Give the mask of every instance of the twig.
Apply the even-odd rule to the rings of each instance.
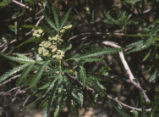
[[[122,102],[116,98],[111,97],[113,96],[107,95],[107,99],[108,98],[112,100],[126,108],[133,110],[140,111],[142,111],[142,108],[139,108],[128,105]],[[145,112],[149,112],[153,109],[149,108],[145,110],[147,111]]]
[[[24,107],[28,101],[31,97],[33,95],[29,95],[25,100],[22,106]]]
[[[150,100],[146,93],[146,92],[141,86],[139,82],[138,83],[134,80],[136,79],[133,74],[128,64],[127,63],[122,50],[121,52],[120,50],[119,55],[119,56],[124,67],[126,72],[128,75],[130,82],[131,83],[143,93],[144,97],[146,102],[150,102]],[[104,41],[103,44],[106,45],[116,48],[121,48],[119,45],[111,41]]]
[[[10,42],[7,42],[0,46],[0,49],[2,49],[1,51],[4,52],[8,49],[8,45],[11,44],[17,41],[16,39],[11,40]],[[3,48],[3,49],[2,49]]]
[[[12,81],[13,80],[14,80],[21,76],[19,73],[18,75],[16,75],[1,83],[0,82],[0,87]]]
[[[12,2],[20,6],[21,7],[28,9],[31,11],[33,10],[28,6],[22,3],[15,0],[12,0]]]

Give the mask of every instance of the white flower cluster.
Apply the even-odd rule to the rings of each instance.
[[[38,38],[44,35],[44,33],[42,29],[35,29],[33,33],[33,36]]]
[[[70,24],[65,26],[60,30],[61,35],[62,34],[63,34],[68,30],[72,28],[72,25]]]
[[[58,49],[58,46],[61,45],[61,44],[63,41],[61,38],[66,31],[72,28],[72,25],[68,25],[66,26],[65,26],[61,29],[60,34],[61,35],[57,35],[48,37],[48,40],[44,41],[43,41],[39,44],[38,53],[43,56],[47,57],[51,57],[57,60],[59,60],[63,59],[65,52],[62,50]],[[43,31],[40,29],[36,30],[35,30],[33,34],[34,37],[40,37],[44,35]]]
[[[39,45],[40,47],[38,49],[38,53],[44,56],[50,57],[50,56],[55,59],[57,60],[61,60],[64,56],[64,51],[58,49],[58,44],[59,46],[62,42],[63,41],[59,35],[57,35],[53,37],[48,37],[48,41],[42,41]]]

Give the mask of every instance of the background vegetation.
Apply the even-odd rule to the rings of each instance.
[[[79,108],[95,107],[98,105],[106,110],[108,117],[159,117],[159,87],[158,83],[159,65],[159,11],[159,0],[2,0],[0,3],[0,75],[0,116],[5,117],[13,117],[13,112],[10,108],[10,103],[19,103],[20,108],[32,107],[42,109],[44,117],[48,117],[79,116]]]

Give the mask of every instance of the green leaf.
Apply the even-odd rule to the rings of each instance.
[[[145,61],[150,57],[152,51],[150,49],[147,54],[146,52],[146,55],[143,59],[142,61],[144,62]]]
[[[134,5],[141,0],[125,0],[126,3]]]
[[[61,23],[60,30],[62,29],[68,18],[71,11],[71,7],[67,12],[63,19]]]
[[[158,70],[155,70],[155,71],[152,75],[149,80],[149,82],[153,82],[157,77],[159,72]]]
[[[30,64],[24,64],[22,65],[21,65],[12,69],[13,70],[10,70],[1,76],[0,77],[0,82],[2,82],[9,78],[11,76],[22,70]]]
[[[45,91],[46,95],[52,88],[53,90],[53,86],[54,88],[56,81],[60,78],[58,77],[59,76],[55,77],[49,85],[49,88],[48,86],[46,93]]]
[[[72,94],[73,97],[77,100],[81,107],[83,106],[83,104],[84,98],[82,93],[78,92],[77,94],[73,93]]]
[[[31,38],[29,39],[28,39],[15,47],[18,48],[19,48],[25,45],[30,43],[39,42],[43,40],[43,38]]]
[[[48,65],[50,61],[46,61],[39,69],[39,71],[37,73],[36,77],[33,78],[31,82],[30,87],[35,87],[38,83],[39,82],[42,75],[44,71],[46,66]]]
[[[113,54],[118,52],[122,49],[114,48],[104,48],[104,49],[97,51],[93,53],[88,53],[84,55],[77,56],[73,58],[70,58],[76,60],[78,60],[76,61],[81,60],[93,57],[97,57],[107,54]]]
[[[33,59],[23,55],[18,54],[20,55],[16,54],[20,57],[8,56],[0,52],[0,55],[12,61],[14,61],[20,63],[35,63],[35,59],[34,61]]]
[[[139,115],[138,111],[132,110],[131,112],[133,113],[135,117],[139,117]]]
[[[44,13],[45,18],[47,22],[51,27],[52,28],[56,31],[58,31],[57,27],[56,27],[54,22],[52,21],[51,20],[48,16]]]
[[[0,3],[0,7],[4,7],[8,5],[13,1],[11,0],[2,0]]]
[[[128,52],[128,53],[137,52],[144,50],[148,48],[153,44],[154,40],[154,38],[150,38],[148,39],[144,42],[143,40],[137,42],[137,44],[135,41],[134,46],[136,46],[136,47]]]
[[[17,80],[16,84],[17,86],[20,85],[24,80],[25,82],[25,80],[27,77],[29,73],[32,69],[34,65],[35,64],[30,64],[32,65],[29,65],[25,71],[23,73],[21,77]]]
[[[72,48],[72,44],[71,44],[64,49],[66,51],[64,52],[71,50]]]
[[[58,15],[55,9],[54,8],[53,6],[52,9],[52,10],[55,22],[57,29],[59,29],[59,22]]]
[[[38,26],[25,24],[21,27],[29,29],[38,29],[42,27]]]
[[[84,63],[85,63],[98,62],[102,60],[102,58],[86,58],[85,60],[84,58]]]
[[[41,90],[46,89],[49,87],[50,83],[48,82],[46,83],[37,89]]]
[[[50,97],[48,101],[47,111],[49,114],[49,111],[56,97],[57,98],[58,97],[59,98],[61,98],[62,96],[59,97],[58,94],[59,87],[60,88],[64,86],[61,85],[61,81],[63,80],[59,79],[57,83],[56,83],[54,87],[52,87],[52,91]],[[62,76],[58,75],[61,76],[59,78]],[[46,94],[46,93],[45,92],[45,94]],[[58,103],[59,103],[59,102],[58,101]]]
[[[124,110],[119,108],[120,107],[115,107],[115,108],[120,115],[122,115],[122,117],[132,117],[128,115]]]
[[[80,66],[80,77],[82,81],[83,87],[87,86],[86,85],[86,72],[84,67],[82,66]]]

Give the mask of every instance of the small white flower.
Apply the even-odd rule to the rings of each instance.
[[[44,33],[42,29],[35,29],[33,33],[33,36],[38,38],[44,35]]]
[[[61,60],[64,56],[64,51],[61,50],[57,50],[56,54],[54,55],[53,56],[54,59]]]
[[[39,45],[42,47],[48,48],[52,45],[50,41],[42,41]]]
[[[57,51],[57,46],[53,45],[51,47],[50,45],[51,52],[54,53]]]
[[[43,47],[39,47],[38,49],[38,53],[44,56],[49,56],[50,55],[48,50]]]
[[[61,34],[63,34],[68,30],[72,28],[72,24],[71,24],[64,26],[60,31]]]

